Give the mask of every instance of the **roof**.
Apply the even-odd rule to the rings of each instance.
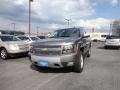
[[[15,35],[4,34],[0,34],[0,36],[13,36]]]

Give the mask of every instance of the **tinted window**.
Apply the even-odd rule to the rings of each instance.
[[[29,37],[34,41],[40,40],[38,37]]]
[[[36,36],[41,39],[45,39],[47,37],[43,36]]]
[[[108,35],[101,35],[101,37],[106,37]]]
[[[58,30],[52,33],[53,34],[52,37],[54,38],[67,37],[79,37],[80,36],[80,32],[79,29],[72,28],[70,29],[66,29]]]
[[[120,36],[107,36],[107,39],[120,39]]]
[[[11,36],[0,36],[1,40],[4,41],[19,41],[19,39],[15,38],[17,37]]]
[[[29,40],[29,38],[24,36],[19,36],[18,38],[21,40]]]

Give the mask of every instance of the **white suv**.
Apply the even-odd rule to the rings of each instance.
[[[105,47],[106,49],[110,47],[120,48],[120,36],[109,35],[111,36],[107,36],[105,42]]]
[[[12,57],[16,55],[27,54],[29,50],[29,45],[25,42],[19,40],[19,39],[12,35],[0,35],[0,53],[1,59],[7,59],[8,57]]]

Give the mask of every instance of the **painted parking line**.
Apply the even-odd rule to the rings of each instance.
[[[35,86],[34,90],[40,90],[40,88],[41,88],[45,85],[50,82],[54,79],[63,75],[65,74],[57,74],[49,78],[45,81],[44,81],[36,87]]]

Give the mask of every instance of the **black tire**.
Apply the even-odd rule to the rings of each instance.
[[[114,49],[119,50],[119,48],[117,47]]]
[[[74,71],[78,73],[81,73],[83,71],[84,67],[84,57],[82,52],[80,50],[79,54],[78,54],[76,59],[74,63]]]
[[[119,50],[119,47],[115,47],[115,49]]]
[[[108,46],[104,46],[105,49],[108,49]]]
[[[4,48],[0,50],[0,56],[2,60],[4,60],[8,59],[8,53],[6,49]]]

